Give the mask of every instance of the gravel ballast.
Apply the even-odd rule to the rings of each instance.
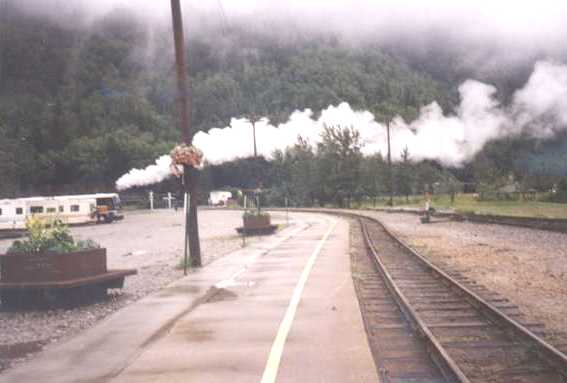
[[[379,219],[415,249],[438,265],[457,270],[490,289],[504,296],[519,306],[523,313],[533,321],[545,324],[549,340],[553,343],[561,345],[567,344],[567,254],[567,234],[508,226],[465,222],[457,222],[434,218],[432,224],[421,224],[415,215],[387,213],[364,213]]]
[[[91,326],[111,313],[139,299],[164,287],[179,278],[184,277],[181,267],[184,249],[183,242],[183,211],[157,210],[152,212],[146,211],[127,212],[124,220],[110,224],[94,225],[70,228],[75,239],[93,239],[107,249],[107,264],[109,269],[128,268],[136,268],[139,274],[127,278],[123,289],[115,291],[104,301],[71,309],[58,309],[39,311],[6,311],[0,306],[0,371],[25,360],[48,344],[65,339]],[[234,229],[242,224],[241,211],[219,210],[199,210],[199,226],[203,261],[205,265],[226,254],[241,248],[242,240]],[[0,253],[4,253],[13,240],[0,240]],[[274,223],[282,223],[284,217],[272,216]],[[259,241],[260,236],[246,241]]]

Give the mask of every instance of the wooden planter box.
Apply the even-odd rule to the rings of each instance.
[[[250,235],[266,235],[274,233],[277,229],[277,225],[272,225],[270,219],[270,215],[263,215],[257,216],[254,215],[250,216],[243,216],[243,226],[236,229],[239,234]]]
[[[107,272],[106,261],[106,249],[94,249],[86,251],[60,254],[52,254],[30,255],[26,254],[8,255],[0,256],[0,281],[10,283],[22,283],[55,282],[90,277],[104,274]]]
[[[136,269],[122,270],[107,270],[106,259],[106,249],[94,249],[77,252],[56,254],[44,254],[32,255],[28,254],[6,255],[0,255],[0,298],[4,306],[27,306],[36,307],[52,303],[57,300],[67,304],[76,305],[88,301],[93,297],[99,298],[105,296],[108,288],[122,288],[125,276],[136,274]]]
[[[261,229],[269,227],[271,226],[270,216],[265,215],[261,215],[259,216],[244,216],[243,219],[243,226],[245,230],[252,230]]]

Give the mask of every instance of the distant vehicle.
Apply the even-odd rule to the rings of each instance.
[[[222,191],[216,190],[218,191],[211,191],[210,193],[209,200],[209,204],[213,206],[227,206],[227,204],[228,200],[232,198],[232,193],[228,191]]]
[[[117,193],[99,193],[97,194],[42,197],[36,197],[13,199],[6,199],[0,200],[0,230],[16,230],[25,228],[26,218],[33,216],[41,218],[57,218],[69,225],[80,224],[95,222],[105,222],[109,223],[115,220],[124,218],[121,214],[120,199]]]

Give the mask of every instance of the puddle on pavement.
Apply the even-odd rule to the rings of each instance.
[[[210,330],[206,329],[197,329],[193,328],[186,332],[185,337],[185,339],[194,342],[204,342],[212,339],[213,337],[214,332]]]
[[[165,288],[157,294],[157,296],[162,297],[167,297],[179,294],[196,294],[200,292],[201,288],[197,286],[177,286],[173,287]]]
[[[188,341],[193,342],[204,342],[209,341],[213,339],[214,331],[208,328],[205,323],[195,322],[190,322],[175,328],[175,335],[180,337]]]
[[[239,295],[229,290],[222,288],[217,288],[213,286],[213,287],[210,288],[211,296],[207,299],[205,303],[212,303],[226,301],[232,301],[237,299]]]
[[[32,353],[40,351],[48,342],[47,340],[39,340],[41,341],[25,342],[21,343],[4,345],[0,345],[0,372],[5,369],[9,367],[11,360],[15,360],[23,358]]]

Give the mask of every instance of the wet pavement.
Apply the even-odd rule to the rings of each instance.
[[[350,271],[348,222],[340,219],[317,214],[293,214],[294,224],[265,241],[255,243],[217,261],[162,290],[114,314],[98,325],[66,342],[47,349],[35,359],[0,376],[0,382],[25,382],[29,381],[54,382],[232,382],[374,382],[378,380],[364,330]]]

